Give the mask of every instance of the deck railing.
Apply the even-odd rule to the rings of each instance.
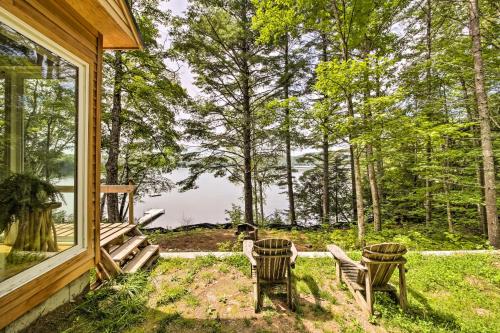
[[[134,224],[134,196],[137,189],[137,186],[133,184],[125,185],[113,185],[101,184],[101,192],[106,194],[111,193],[115,193],[117,194],[122,193],[126,193],[129,199],[129,207],[128,211],[129,219],[129,224]],[[74,186],[70,185],[61,185],[56,187],[60,192],[65,193],[74,193]]]

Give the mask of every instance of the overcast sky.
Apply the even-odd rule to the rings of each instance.
[[[192,74],[187,63],[183,62],[177,62],[167,61],[168,66],[173,70],[177,71],[180,81],[182,85],[187,91],[191,96],[195,97],[199,93],[199,89],[193,84],[194,79]],[[187,0],[170,0],[166,1],[162,1],[160,5],[162,9],[170,10],[173,15],[179,16],[183,15],[187,8]],[[170,43],[170,39],[167,34],[166,31],[162,31],[162,43],[166,43],[167,47]]]
[[[189,65],[185,62],[177,62],[167,61],[169,68],[177,71],[181,84],[193,98],[199,95],[200,90],[193,84],[194,78],[189,68]],[[161,9],[170,10],[174,16],[183,16],[187,8],[188,0],[163,0],[160,5]],[[291,154],[295,156],[304,154],[304,153],[316,151],[314,148],[293,150]],[[170,39],[166,31],[162,31],[161,43],[165,43],[166,47],[171,43]],[[193,147],[193,143],[183,142],[186,147]]]

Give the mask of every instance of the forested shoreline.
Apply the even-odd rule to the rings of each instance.
[[[500,246],[500,230],[498,226],[498,191],[500,142],[498,28],[498,4],[491,0],[467,0],[448,2],[429,0],[352,0],[297,1],[289,0],[192,0],[183,16],[175,16],[161,8],[159,0],[135,0],[131,4],[146,46],[142,51],[106,53],[105,60],[103,115],[103,182],[110,184],[138,184],[140,194],[166,191],[174,185],[162,175],[182,163],[190,168],[190,176],[178,184],[184,190],[196,189],[196,179],[205,172],[226,177],[242,186],[242,219],[247,223],[263,225],[270,222],[264,207],[266,188],[279,183],[288,198],[289,208],[283,212],[285,223],[297,226],[311,220],[330,226],[347,219],[357,224],[358,244],[364,244],[366,227],[378,232],[393,224],[425,224],[428,228],[452,234],[458,230],[482,235],[494,246]],[[109,221],[124,220],[127,208],[126,197],[108,194],[103,202]],[[192,97],[179,83],[175,61],[187,63],[200,94]],[[314,166],[299,177],[294,177],[294,162]]]

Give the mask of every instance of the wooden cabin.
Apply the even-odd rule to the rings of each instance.
[[[0,192],[0,196],[13,202],[19,198],[14,195],[16,187],[25,182],[46,183],[65,189],[61,199],[48,198],[41,206],[17,218],[0,214],[0,330],[17,331],[46,311],[68,301],[88,287],[89,270],[100,262],[99,184],[100,164],[100,110],[103,49],[138,49],[142,47],[140,34],[126,0],[0,0]],[[25,221],[28,215],[40,222],[36,226]]]

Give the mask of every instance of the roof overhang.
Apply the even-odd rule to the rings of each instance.
[[[125,0],[65,0],[71,6],[103,35],[103,47],[106,49],[142,49],[143,45],[141,35],[130,9]]]

